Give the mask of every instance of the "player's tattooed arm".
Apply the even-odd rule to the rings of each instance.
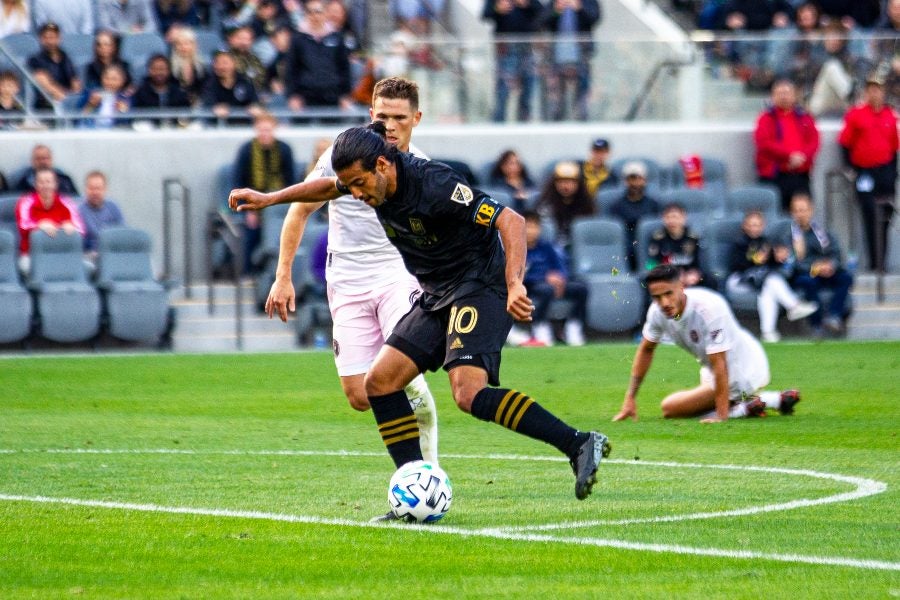
[[[657,344],[643,337],[634,357],[629,385],[626,391],[622,406],[618,414],[613,417],[613,421],[621,421],[630,418],[633,420],[638,420],[636,401],[636,396],[644,378],[649,369],[652,362],[654,350]]]
[[[630,379],[629,385],[626,394],[630,396],[635,397],[637,394],[643,380],[643,376],[639,376],[633,374]]]

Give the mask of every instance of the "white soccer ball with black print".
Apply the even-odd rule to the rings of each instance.
[[[439,520],[449,511],[452,500],[452,487],[449,477],[438,465],[425,461],[414,461],[403,465],[395,472],[390,481],[388,492],[388,499],[392,511],[399,519],[412,522],[427,523]]]

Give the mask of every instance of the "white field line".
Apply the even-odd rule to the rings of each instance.
[[[531,526],[472,530],[436,525],[420,526],[402,525],[407,528],[422,529],[430,532],[513,540],[564,543],[600,546],[643,551],[716,556],[731,558],[759,559],[886,570],[900,570],[900,563],[838,557],[822,557],[642,543],[596,538],[563,538],[528,532],[535,531],[549,531],[600,526],[672,522],[750,515],[855,500],[884,492],[888,488],[885,483],[869,479],[802,469],[733,465],[713,465],[664,461],[633,461],[612,459],[603,462],[609,464],[674,468],[732,470],[802,476],[835,481],[855,486],[853,491],[812,499],[801,499],[788,502],[721,511],[631,519],[581,521]],[[0,494],[0,500],[63,504],[153,512],[260,519],[304,523],[361,527],[384,526],[341,519],[332,519],[251,511],[235,511],[224,509],[208,509],[74,499]],[[166,455],[288,456],[382,457],[384,453],[355,451],[245,450],[133,449],[103,449],[62,448],[58,449],[0,449],[0,454],[42,454],[131,455],[151,454]],[[497,454],[479,455],[457,454],[443,454],[443,458],[563,462],[561,457]]]
[[[812,556],[685,546],[681,545],[642,543],[620,540],[585,537],[557,537],[544,534],[514,533],[493,529],[465,529],[447,526],[360,522],[349,520],[263,512],[199,508],[65,498],[0,494],[0,500],[5,501],[56,504],[155,513],[250,519],[308,524],[366,528],[398,528],[437,534],[487,538],[516,541],[569,544],[658,553],[706,556],[735,559],[772,561],[875,570],[900,571],[900,563],[876,560],[826,556]]]

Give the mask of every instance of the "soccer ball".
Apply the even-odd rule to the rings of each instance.
[[[388,499],[392,512],[399,518],[407,521],[424,523],[438,521],[450,510],[452,498],[452,485],[446,473],[438,465],[425,461],[414,461],[402,465],[391,478],[388,490]]]

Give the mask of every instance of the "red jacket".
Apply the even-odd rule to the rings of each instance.
[[[49,209],[45,209],[37,193],[32,192],[22,196],[17,202],[15,210],[20,239],[20,254],[27,254],[29,249],[29,235],[33,230],[38,228],[38,223],[43,220],[49,220],[59,226],[66,222],[71,221],[80,234],[84,235],[85,229],[76,206],[70,199],[57,194]]]
[[[849,159],[852,166],[859,168],[872,168],[895,162],[898,149],[897,116],[889,105],[885,105],[879,112],[875,112],[869,104],[862,104],[849,109],[844,118],[844,126],[838,137],[838,143],[849,150]]]
[[[773,107],[763,112],[758,118],[754,135],[756,147],[756,165],[759,176],[769,179],[773,178],[780,172],[809,173],[812,168],[815,156],[819,147],[819,134],[814,120],[811,115],[798,108],[788,111],[781,111]],[[796,151],[804,152],[809,159],[805,165],[795,170],[789,169],[787,161],[790,154]],[[798,134],[795,139],[785,134],[785,127],[789,119],[794,124]]]

